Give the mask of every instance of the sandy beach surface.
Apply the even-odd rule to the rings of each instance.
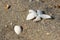
[[[30,2],[28,1],[30,0],[0,0],[0,40],[60,40],[60,0],[34,0]],[[54,19],[40,20],[42,21],[36,22],[31,21],[33,20],[27,21],[26,19],[28,12],[29,9],[39,10],[37,9],[42,10],[46,13],[46,14],[51,15],[55,18]],[[23,27],[23,31],[18,35],[14,32],[14,27],[15,25],[19,25]],[[6,5],[10,5],[10,8],[8,9],[7,10]]]

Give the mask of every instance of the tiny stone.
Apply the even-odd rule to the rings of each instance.
[[[10,24],[11,25],[13,25],[12,21]]]
[[[51,34],[47,32],[46,34],[48,35]]]
[[[6,28],[9,26],[5,25]]]
[[[7,4],[5,7],[5,9],[9,9],[11,6]]]

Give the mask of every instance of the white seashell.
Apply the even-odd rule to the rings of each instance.
[[[27,16],[26,20],[30,20],[36,17],[37,15],[35,11],[33,10],[29,10],[29,14]]]
[[[37,15],[39,15],[43,14],[41,10],[37,10]]]
[[[18,36],[21,32],[21,27],[17,25],[14,27],[15,34],[16,33]]]
[[[40,16],[37,16],[36,19],[33,20],[33,22],[36,22],[41,20]]]
[[[41,10],[37,10],[37,15],[44,19],[52,18],[51,17],[51,16],[44,14],[43,14]]]
[[[43,14],[39,16],[42,18],[45,19],[51,18],[51,16],[44,14]]]

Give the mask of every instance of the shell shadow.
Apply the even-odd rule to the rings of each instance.
[[[47,14],[43,11],[42,12],[43,14]]]
[[[21,33],[23,31],[23,27],[21,25]]]
[[[51,19],[55,19],[55,18],[52,14]]]
[[[11,7],[11,5],[9,5],[8,9],[12,8]]]

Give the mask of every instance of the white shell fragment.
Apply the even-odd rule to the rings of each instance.
[[[42,18],[45,19],[51,18],[51,16],[44,14],[43,14],[39,16]]]
[[[41,10],[37,10],[37,15],[39,15],[43,14]]]
[[[41,20],[42,19],[38,16],[37,15],[36,19],[33,20],[33,22],[36,22]]]
[[[44,19],[47,19],[52,17],[49,15],[43,14],[41,10],[37,10],[37,15]]]
[[[37,15],[35,11],[33,10],[29,10],[29,14],[27,16],[26,20],[30,20],[36,17]]]
[[[21,27],[17,25],[15,25],[14,30],[17,35],[19,35],[21,32]]]

